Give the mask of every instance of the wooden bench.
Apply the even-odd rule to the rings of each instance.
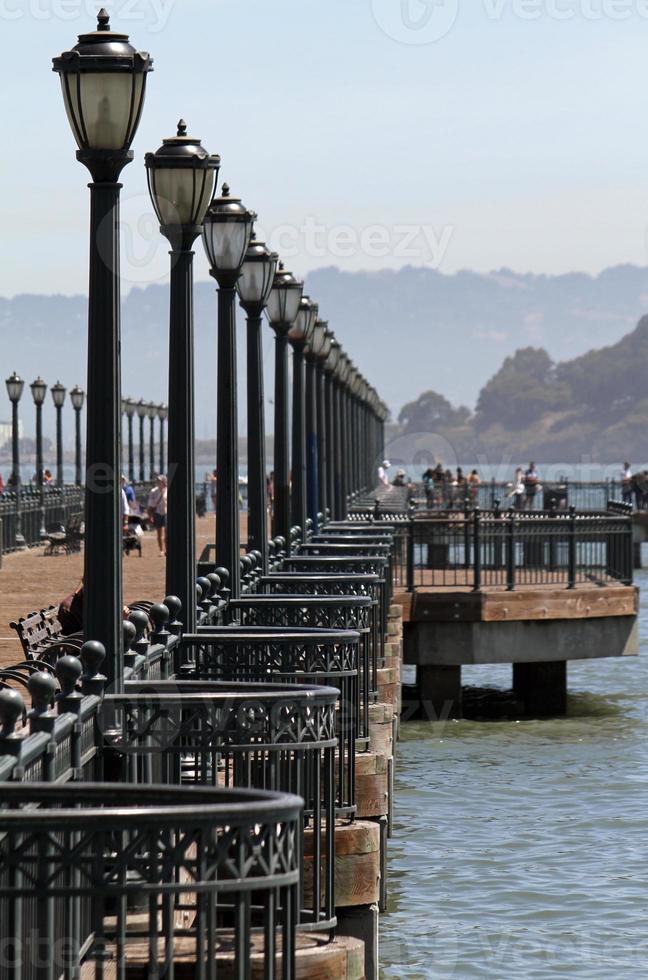
[[[59,530],[46,533],[47,544],[44,555],[54,555],[61,549],[67,554],[69,554],[80,551],[84,532],[84,521],[82,512],[71,515],[71,516],[66,526]]]
[[[82,634],[63,635],[61,624],[58,618],[58,607],[53,605],[38,612],[32,612],[15,622],[11,622],[10,626],[18,635],[26,660],[34,660],[49,652],[58,652],[63,648],[73,651],[79,650],[83,642]]]

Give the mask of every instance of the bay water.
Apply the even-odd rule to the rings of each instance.
[[[648,572],[638,572],[636,582],[641,588],[640,657],[576,662],[568,666],[569,708],[566,718],[530,721],[409,723],[403,726],[396,765],[394,838],[389,842],[389,911],[381,917],[381,978],[524,980],[623,980],[648,977]],[[511,667],[465,667],[464,684],[511,687]]]

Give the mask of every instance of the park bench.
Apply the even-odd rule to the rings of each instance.
[[[74,553],[80,551],[84,532],[84,519],[82,513],[74,513],[70,518],[66,526],[54,531],[48,531],[45,536],[47,543],[45,550],[45,555],[54,555],[61,549],[67,554]]]
[[[63,636],[61,624],[58,618],[58,607],[53,605],[48,608],[32,612],[15,622],[11,622],[10,626],[18,635],[26,660],[35,660],[41,658],[49,652],[70,652],[80,649],[83,642],[81,633]]]

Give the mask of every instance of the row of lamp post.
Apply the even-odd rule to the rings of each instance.
[[[149,419],[148,456],[148,465],[149,479],[153,480],[156,473],[165,473],[165,433],[164,428],[168,415],[168,409],[166,404],[157,404],[140,399],[138,402],[131,398],[122,399],[122,415],[125,415],[127,422],[127,431],[128,459],[127,466],[128,478],[130,482],[144,482],[146,478],[146,466],[145,462],[146,450],[145,421]],[[139,467],[137,473],[135,466],[134,439],[134,420],[137,415],[139,422]],[[155,427],[156,419],[159,423],[158,444],[159,453],[157,463],[155,456]]]
[[[18,406],[24,390],[24,380],[14,371],[6,380],[7,391],[12,405],[12,462],[11,485],[15,490],[21,485],[20,467]],[[43,458],[42,411],[47,393],[47,383],[39,376],[30,385],[33,401],[36,408],[36,479],[38,486],[43,484]],[[56,413],[56,485],[60,487],[64,486],[63,459],[62,412],[66,399],[67,389],[58,381],[50,389]],[[76,441],[75,478],[76,486],[82,483],[81,469],[81,456],[80,417],[86,394],[78,385],[70,391],[70,397],[75,414]]]
[[[217,443],[216,559],[230,571],[229,588],[236,599],[240,589],[240,556],[236,350],[236,294],[247,314],[247,341],[250,544],[266,555],[266,478],[260,320],[264,309],[275,335],[275,532],[289,540],[292,520],[305,527],[308,513],[314,519],[325,504],[335,516],[345,516],[348,496],[370,481],[371,454],[380,443],[380,416],[372,392],[317,315],[317,305],[303,298],[303,284],[278,263],[278,257],[253,237],[254,214],[223,185],[220,198],[215,196],[220,157],[209,153],[180,120],[176,133],[145,158],[150,195],[163,233],[171,245],[168,416],[167,593],[180,597],[186,631],[195,631],[195,525],[193,322],[193,244],[201,234],[212,274],[218,285]],[[132,425],[136,411],[140,421],[140,477],[144,469],[144,419],[155,415],[121,398],[120,359],[120,292],[118,226],[121,170],[134,158],[130,147],[139,123],[152,58],[132,47],[127,36],[110,30],[108,13],[99,11],[97,30],[80,36],[76,46],[53,61],[60,78],[67,114],[78,147],[77,158],[91,171],[91,185],[86,470],[86,520],[84,621],[85,635],[103,643],[107,651],[106,672],[113,690],[121,690],[123,671],[120,627],[122,604],[120,497],[120,414],[125,411],[129,427],[129,474],[133,475]],[[289,437],[289,343],[293,348],[292,485]]]

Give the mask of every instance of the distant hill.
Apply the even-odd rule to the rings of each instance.
[[[598,462],[619,462],[622,456],[637,459],[648,459],[648,319],[646,315],[633,331],[614,344],[556,364],[543,348],[525,347],[506,358],[500,368],[481,390],[475,412],[471,414],[465,407],[456,408],[437,392],[427,391],[401,409],[397,438],[408,436],[421,446],[442,439],[458,459],[475,459],[488,456],[493,463],[501,456],[532,457],[539,462],[578,460],[586,456]]]
[[[648,269],[621,265],[593,277],[578,273],[556,276],[521,275],[504,269],[484,275],[466,271],[448,276],[431,269],[408,267],[398,271],[348,273],[328,267],[309,274],[306,287],[351,355],[394,411],[419,392],[431,388],[455,403],[474,408],[478,393],[506,357],[527,346],[544,348],[552,360],[561,362],[620,339],[648,309]],[[84,297],[21,295],[0,301],[0,342],[7,374],[14,368],[30,380],[40,372],[51,384],[58,378],[68,386],[85,381],[86,301]],[[159,401],[166,399],[168,328],[168,285],[158,284],[133,289],[123,301],[123,392]],[[197,282],[195,299],[198,409],[197,435],[206,439],[215,434],[216,305],[214,284]],[[273,349],[272,333],[267,328],[263,333],[267,393],[271,396]],[[49,406],[45,421],[46,434],[53,435],[53,411]],[[33,424],[25,406],[25,432]],[[243,394],[243,358],[238,359]],[[8,402],[0,411],[0,422],[8,413]],[[241,349],[244,336],[241,319]]]

